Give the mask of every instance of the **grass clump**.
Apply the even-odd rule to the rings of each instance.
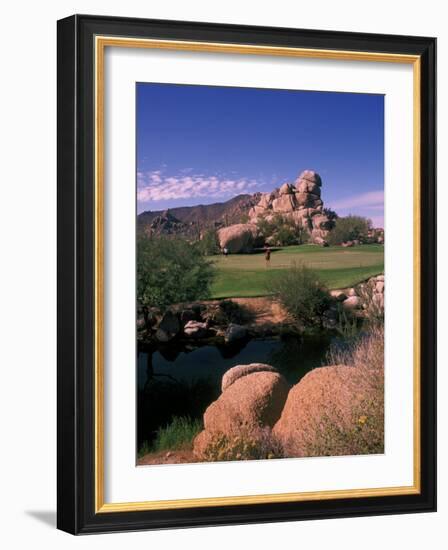
[[[312,326],[322,326],[322,314],[330,306],[330,299],[327,291],[316,272],[302,264],[294,264],[291,268],[282,272],[274,279],[269,282],[268,287],[270,291],[281,303],[295,321],[307,327]]]
[[[188,417],[174,417],[170,424],[158,430],[155,441],[151,444],[145,440],[139,451],[138,456],[141,457],[151,452],[155,452],[181,450],[188,450],[192,448],[192,443],[197,434],[201,431],[203,427],[201,421],[197,419],[192,419]]]

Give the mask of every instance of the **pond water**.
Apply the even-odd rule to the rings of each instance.
[[[152,441],[158,429],[168,424],[174,416],[188,416],[192,418],[201,418],[205,410],[220,394],[222,376],[229,369],[239,364],[266,363],[275,367],[291,384],[295,384],[310,370],[325,364],[325,357],[333,338],[325,333],[318,336],[287,337],[280,339],[255,339],[241,343],[239,346],[223,346],[181,347],[170,344],[152,352],[139,351],[138,355],[137,438],[139,448],[145,440]]]

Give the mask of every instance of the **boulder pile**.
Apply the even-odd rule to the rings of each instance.
[[[261,217],[269,221],[277,214],[301,224],[309,232],[312,241],[318,244],[324,244],[326,236],[333,225],[332,221],[323,211],[323,203],[321,196],[322,181],[320,175],[311,170],[304,170],[293,183],[285,183],[279,188],[269,193],[262,194],[258,204],[251,208],[248,213],[251,224],[256,224]]]
[[[321,198],[321,191],[322,181],[320,175],[311,170],[304,170],[293,183],[286,183],[269,193],[261,193],[258,202],[248,210],[249,223],[241,223],[219,229],[217,233],[220,247],[227,250],[230,254],[250,252],[253,248],[262,246],[265,244],[259,233],[257,225],[262,218],[270,222],[277,214],[298,224],[299,224],[309,233],[311,241],[322,246],[326,246],[326,238],[334,223],[323,211],[323,202]]]

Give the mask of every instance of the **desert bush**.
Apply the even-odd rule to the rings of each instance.
[[[341,303],[337,303],[338,308],[337,313],[337,322],[335,328],[340,335],[345,338],[350,339],[354,337],[358,334],[359,330],[359,319],[352,311],[344,309]]]
[[[298,244],[303,244],[309,240],[309,234],[300,222],[295,221],[287,217],[277,213],[269,220],[262,217],[257,220],[257,227],[260,234],[265,240],[270,238],[270,244],[277,246],[288,246]]]
[[[248,307],[239,304],[235,301],[228,299],[220,301],[216,304],[208,304],[201,316],[203,320],[215,325],[227,325],[231,323],[240,324],[246,324],[253,321],[254,315],[252,311]]]
[[[275,274],[268,282],[268,291],[278,299],[295,321],[307,327],[314,326],[322,326],[322,314],[328,307],[331,301],[328,293],[316,272],[302,264],[293,264],[291,268]]]
[[[190,417],[174,417],[170,424],[158,430],[155,440],[151,446],[151,450],[155,452],[167,450],[173,450],[190,449],[194,438],[202,429],[202,422],[197,419],[192,420]]]
[[[306,451],[308,456],[328,456],[384,453],[384,329],[380,326],[375,326],[367,333],[362,334],[349,345],[344,347],[338,346],[333,346],[327,355],[327,363],[335,365],[343,364],[353,368],[347,369],[344,381],[348,394],[353,396],[351,407],[349,414],[345,414],[338,408],[329,403],[323,415],[312,422],[307,435]]]
[[[197,243],[190,243],[180,238],[156,237],[140,236],[137,241],[137,301],[143,308],[154,307],[165,309],[168,305],[208,298],[210,294],[210,285],[214,277],[215,270],[211,262],[207,261]]]
[[[238,324],[244,324],[249,322],[253,319],[253,315],[251,311],[246,307],[232,300],[223,300],[219,302],[219,306],[221,310],[225,315],[228,322]]]
[[[350,215],[345,217],[340,217],[334,220],[334,226],[326,238],[329,244],[336,245],[349,241],[358,240],[363,241],[367,239],[372,223],[369,219],[359,216]]]
[[[265,459],[284,458],[283,449],[281,444],[268,427],[260,428],[251,428],[244,425],[230,433],[218,433],[213,436],[204,451],[203,456],[204,460],[209,461],[223,461]]]

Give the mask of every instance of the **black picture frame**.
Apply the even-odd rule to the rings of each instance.
[[[75,534],[151,529],[287,521],[436,511],[436,38],[261,27],[78,15],[58,21],[58,273],[58,417],[57,524],[59,529]],[[421,265],[420,362],[421,435],[420,442],[421,476],[419,494],[395,495],[287,502],[97,513],[95,509],[95,340],[95,185],[94,40],[97,35],[236,44],[397,54],[419,56],[421,76],[420,99],[420,167]]]

